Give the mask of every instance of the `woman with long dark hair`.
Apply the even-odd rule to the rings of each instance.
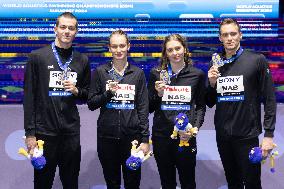
[[[177,169],[181,186],[182,189],[192,189],[196,188],[195,177],[196,155],[197,151],[196,146],[196,138],[194,137],[204,120],[205,110],[205,103],[204,99],[205,89],[205,74],[197,68],[193,67],[186,44],[185,39],[178,34],[173,34],[166,37],[163,44],[161,63],[158,67],[151,70],[148,84],[149,96],[149,107],[150,113],[154,112],[153,124],[152,131],[153,149],[158,168],[163,189],[175,189],[177,184],[176,179],[176,169]],[[171,137],[174,129],[176,116],[183,112],[183,116],[188,118],[189,123],[192,127],[191,131],[179,132],[178,138]],[[186,141],[185,145],[181,144],[179,140]]]

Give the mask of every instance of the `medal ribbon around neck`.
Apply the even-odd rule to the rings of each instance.
[[[234,62],[242,53],[243,52],[243,48],[241,46],[236,53],[236,54],[231,57],[232,58],[227,59],[221,58],[219,54],[218,53],[214,53],[212,56],[213,65],[218,65],[216,66],[220,67],[226,64]]]
[[[64,79],[67,79],[67,76],[68,68],[73,59],[73,50],[71,56],[68,61],[64,64],[62,62],[57,51],[55,46],[55,42],[52,42],[52,47],[53,53],[61,70],[63,70],[63,75]]]
[[[112,65],[111,71],[110,69],[108,72],[112,80],[115,81],[119,82],[124,78],[124,74],[127,66],[124,68],[123,73],[121,76],[115,69],[113,63],[111,63]]]
[[[168,67],[168,74],[170,78],[174,77],[179,74],[181,70],[185,67],[185,64],[183,64],[182,68],[177,71],[178,72],[173,74],[171,65],[169,62]]]

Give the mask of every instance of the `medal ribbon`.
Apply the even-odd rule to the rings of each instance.
[[[72,50],[72,54],[69,59],[65,64],[63,64],[60,58],[55,46],[55,42],[52,42],[52,50],[54,55],[61,70],[63,70],[64,79],[68,79],[65,77],[67,77],[67,73],[68,67],[72,61],[73,59],[73,52]]]

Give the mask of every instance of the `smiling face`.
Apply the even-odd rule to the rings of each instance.
[[[56,34],[56,39],[55,41],[57,46],[61,48],[67,48],[71,47],[73,41],[77,33],[77,29],[76,24],[77,26],[77,21],[76,19],[62,16],[58,20],[58,24],[54,29],[54,30]]]
[[[111,52],[113,57],[113,61],[126,61],[127,57],[127,54],[130,47],[130,45],[127,40],[127,38],[123,35],[117,34],[113,34],[110,39],[109,47],[109,51]]]
[[[242,38],[242,34],[239,30],[238,26],[236,24],[232,23],[228,24],[225,24],[221,26],[220,30],[219,39],[223,44],[224,48],[227,54],[228,53],[233,54],[238,50],[240,46],[240,42]]]
[[[184,64],[184,59],[185,49],[183,45],[177,40],[169,40],[166,44],[166,53],[167,57],[171,64]]]

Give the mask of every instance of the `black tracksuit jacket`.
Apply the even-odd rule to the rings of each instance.
[[[219,68],[222,77],[229,76],[238,76],[243,75],[244,95],[244,101],[228,102],[217,102],[218,95],[216,89],[208,85],[206,98],[208,107],[213,107],[216,103],[216,108],[214,120],[217,136],[244,138],[250,138],[257,137],[262,132],[261,115],[261,103],[263,100],[264,106],[264,120],[263,125],[265,132],[264,136],[269,137],[273,137],[273,133],[275,128],[276,116],[276,103],[272,78],[269,69],[267,61],[263,55],[245,50],[243,52],[234,62],[226,64]]]
[[[77,72],[77,81],[76,86],[79,92],[77,96],[72,95],[63,97],[59,96],[49,96],[49,87],[50,71],[62,71],[59,67],[50,45],[31,52],[26,66],[24,82],[24,125],[26,136],[33,136],[36,134],[41,134],[53,136],[56,136],[60,134],[67,135],[74,135],[80,133],[80,118],[76,104],[76,100],[87,100],[90,80],[90,67],[87,56],[83,55],[76,51],[73,52],[73,59],[69,66],[72,72]]]
[[[129,64],[125,71],[123,79],[118,84],[124,84],[135,85],[134,109],[110,109],[105,106],[111,99],[114,95],[108,90],[106,90],[106,85],[107,81],[112,79],[109,74],[109,70],[111,70],[112,66],[111,62],[108,63],[100,66],[94,71],[90,87],[90,90],[88,100],[88,106],[90,110],[94,110],[100,108],[100,113],[99,117],[97,121],[97,127],[98,137],[103,137],[108,138],[119,139],[130,136],[135,137],[142,142],[148,143],[149,139],[149,124],[148,117],[149,113],[148,104],[148,93],[146,85],[146,81],[144,73],[141,69],[133,65]]]
[[[155,82],[160,80],[160,73],[155,67],[151,70],[148,84],[149,96],[149,105],[150,113],[154,112],[152,132],[153,137],[157,136],[160,137],[170,137],[174,128],[175,117],[181,112],[186,113],[193,127],[199,128],[202,126],[206,109],[205,98],[205,74],[200,70],[196,68],[191,65],[187,64],[177,75],[171,78],[170,86],[191,86],[191,95],[190,110],[161,110],[161,106],[162,98],[158,96],[157,92],[155,89]]]

